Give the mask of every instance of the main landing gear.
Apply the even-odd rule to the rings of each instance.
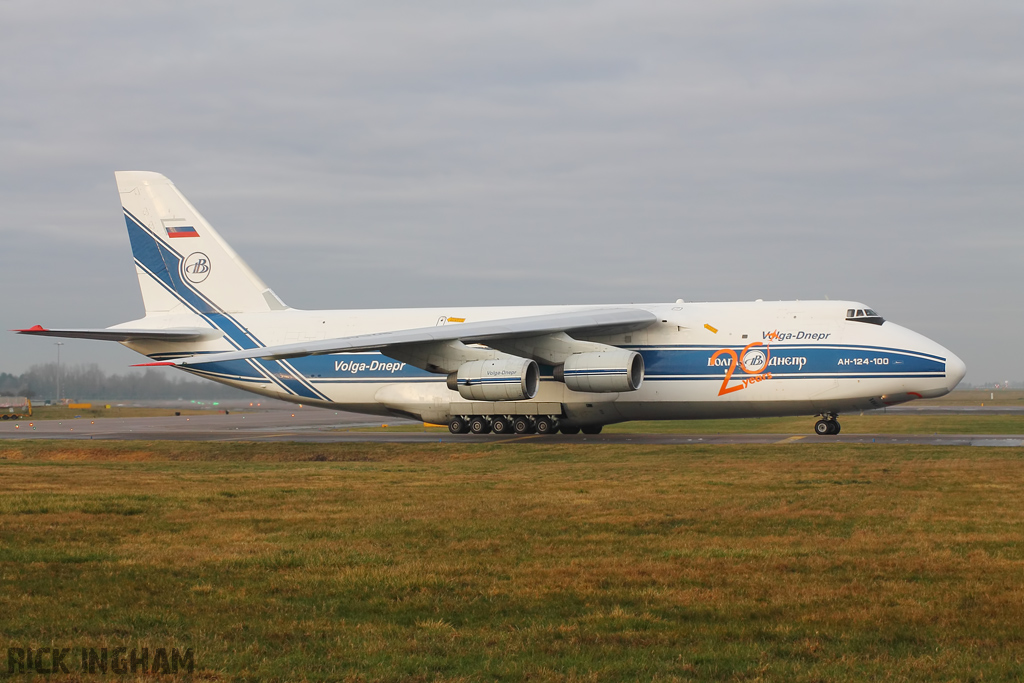
[[[841,427],[837,419],[837,416],[832,414],[824,414],[821,420],[817,421],[814,426],[814,430],[817,435],[837,435],[841,432]]]
[[[481,435],[490,433],[499,434],[526,434],[553,435],[560,431],[564,434],[579,434],[581,427],[561,424],[558,415],[510,416],[499,415],[485,416],[465,416],[455,415],[448,420],[448,428],[452,434],[465,434],[470,433]],[[583,434],[598,434],[601,430],[601,425],[582,427]]]

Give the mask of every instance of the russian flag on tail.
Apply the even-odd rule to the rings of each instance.
[[[191,226],[185,226],[181,227],[166,227],[166,230],[168,238],[199,237],[199,235],[195,228]]]

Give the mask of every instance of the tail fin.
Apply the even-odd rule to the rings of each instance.
[[[122,203],[147,315],[174,311],[183,306],[200,313],[235,313],[283,310],[287,307],[244,262],[165,176],[154,172],[118,171],[115,176]]]

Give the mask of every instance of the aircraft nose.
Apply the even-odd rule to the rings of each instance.
[[[947,383],[946,385],[947,391],[951,391],[956,387],[966,374],[966,365],[957,355],[947,351],[945,368],[945,372]]]

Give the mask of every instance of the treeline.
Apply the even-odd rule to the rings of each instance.
[[[107,375],[95,364],[69,366],[63,363],[60,368],[60,390],[63,398],[86,400],[98,399],[119,400],[142,399],[215,399],[238,398],[250,396],[244,392],[205,379],[188,379],[179,372],[168,369],[149,369],[143,372]],[[0,373],[0,396],[26,396],[34,400],[55,399],[57,390],[57,363],[33,366],[23,374]]]

